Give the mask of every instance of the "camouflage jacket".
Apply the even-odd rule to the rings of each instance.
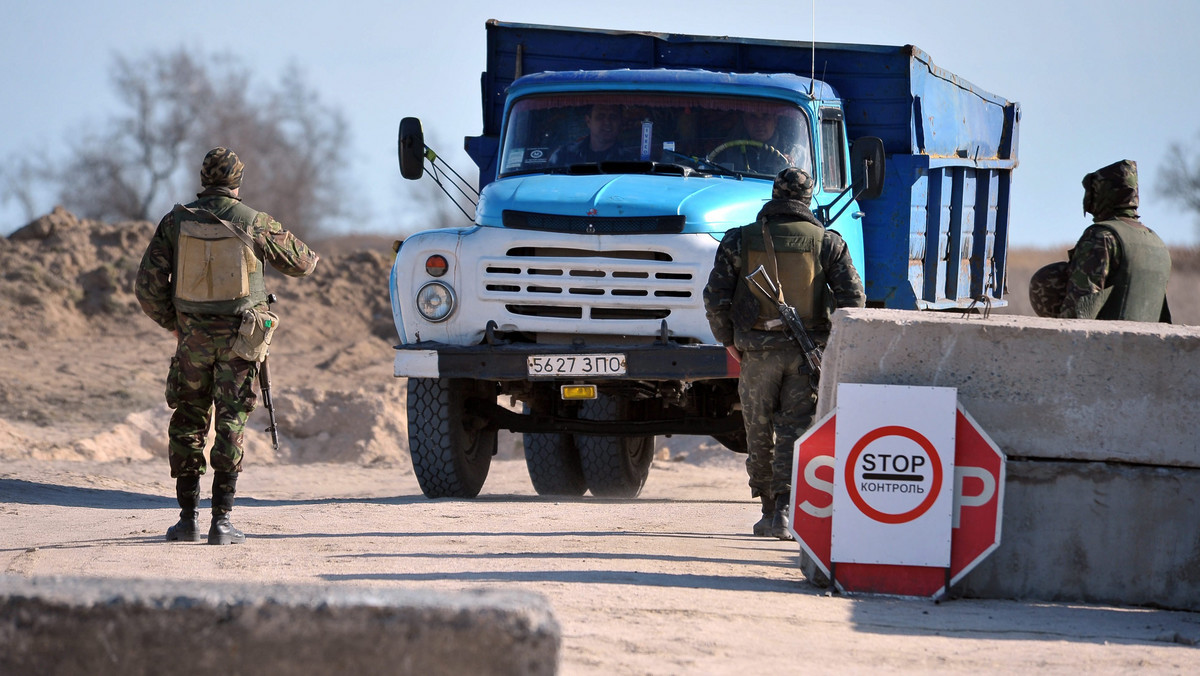
[[[1101,304],[1090,302],[1089,298],[1098,296],[1104,290],[1111,271],[1120,257],[1120,245],[1115,233],[1106,228],[1088,228],[1068,255],[1067,286],[1059,314],[1063,318],[1094,318]],[[1085,311],[1085,306],[1094,308]]]
[[[1109,295],[1115,291],[1119,293],[1126,289],[1114,289],[1114,284],[1120,287],[1118,272],[1131,264],[1122,248],[1121,239],[1113,229],[1101,221],[1086,229],[1074,248],[1068,254],[1066,288],[1059,314],[1059,318],[1108,319],[1134,319],[1170,322],[1170,314],[1165,301],[1166,284],[1164,280],[1160,290],[1163,297],[1161,311],[1148,309],[1139,316],[1113,315],[1113,310],[1105,310],[1114,303],[1108,303]],[[1134,214],[1119,217],[1132,226],[1145,230]],[[1157,237],[1152,236],[1153,243],[1163,250],[1162,257],[1166,258],[1166,271],[1169,275],[1169,255]],[[1145,268],[1137,267],[1135,273],[1145,274]]]
[[[1069,252],[1065,295],[1059,310],[1059,318],[1139,319],[1152,322],[1157,314],[1160,321],[1170,321],[1165,296],[1170,267],[1169,253],[1159,238],[1138,221],[1139,193],[1136,162],[1122,159],[1083,177],[1083,211],[1093,216],[1094,224],[1085,230],[1074,248]],[[1156,306],[1155,294],[1163,299],[1161,311]],[[1131,239],[1123,244],[1123,236],[1116,230],[1123,230]],[[1122,251],[1126,245],[1133,247],[1133,251]]]
[[[142,258],[136,279],[134,291],[143,312],[162,327],[173,331],[178,328],[174,298],[173,277],[179,230],[172,213],[168,213],[160,222]],[[252,223],[244,224],[255,246],[257,256],[283,274],[298,277],[309,274],[315,269],[319,256],[265,212],[258,212]],[[226,188],[211,187],[198,195],[199,199],[186,206],[222,215],[240,201]]]
[[[741,228],[734,228],[727,231],[718,247],[713,266],[703,297],[708,320],[715,338],[725,346],[733,345],[740,350],[777,348],[793,345],[781,331],[736,331],[730,315],[734,290],[743,271],[741,236]],[[865,303],[865,292],[844,240],[837,232],[826,229],[819,256],[831,297],[831,307],[863,307]],[[814,219],[806,205],[785,200],[770,200],[759,215],[773,218]],[[823,341],[830,329],[827,325],[814,327],[814,339]]]

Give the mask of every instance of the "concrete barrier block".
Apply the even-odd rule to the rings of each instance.
[[[1200,330],[1196,327],[1006,316],[964,318],[961,314],[852,309],[836,313],[823,369],[818,417],[835,408],[837,382],[956,387],[960,403],[1008,456],[1001,545],[962,580],[957,591],[970,596],[1115,603],[1200,611],[1200,451],[1192,428],[1200,415]]]
[[[818,418],[836,406],[836,382],[956,387],[961,404],[1008,455],[1019,457],[1129,462],[1154,465],[1200,468],[1200,449],[1193,430],[1200,412],[1200,328],[1154,324],[1000,316],[964,318],[962,314],[860,309],[838,311],[833,317],[833,328],[823,367]]]
[[[555,674],[562,633],[544,597],[529,593],[483,591],[452,594],[390,589],[272,585],[266,586],[139,580],[0,577],[0,673],[108,674],[195,673],[246,674]]]
[[[966,596],[1145,605],[1200,612],[1200,470],[1093,463],[1009,460],[1008,464],[1001,545],[960,582],[956,591]]]

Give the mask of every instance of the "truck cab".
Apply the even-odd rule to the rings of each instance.
[[[842,203],[838,220],[828,224],[843,235],[857,264],[863,263],[862,231],[852,196],[846,193],[850,158],[835,93],[825,84],[815,90],[811,80],[789,74],[745,75],[665,70],[547,73],[523,77],[511,87],[496,177],[483,187],[474,221],[481,228],[499,228],[498,232],[471,231],[471,242],[491,240],[465,270],[461,246],[477,247],[453,237],[454,250],[442,251],[467,287],[447,294],[439,310],[457,315],[406,319],[404,337],[463,344],[480,343],[486,332],[481,316],[496,322],[499,333],[522,332],[532,341],[546,342],[547,336],[611,336],[645,340],[655,338],[666,320],[673,340],[690,344],[714,342],[699,302],[715,248],[726,230],[752,222],[771,193],[772,180],[781,169],[794,165],[810,172],[817,181],[813,209],[822,214]],[[594,113],[613,129],[604,150],[591,150],[588,125]],[[750,117],[766,118],[767,138],[757,141],[745,127]],[[405,243],[405,255],[432,234],[419,233]]]

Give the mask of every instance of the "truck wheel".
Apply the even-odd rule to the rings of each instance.
[[[534,433],[528,432],[523,434],[523,442],[526,465],[535,491],[541,495],[582,496],[587,489],[574,439],[570,434],[554,433]],[[527,403],[526,412],[533,410]]]
[[[581,496],[586,492],[587,486],[573,437],[569,434],[553,433],[525,433],[523,437],[525,458],[530,477],[535,491],[540,495]]]
[[[575,440],[584,477],[592,494],[598,497],[636,497],[644,486],[653,457],[655,439],[654,435],[636,437],[576,435]],[[601,394],[597,399],[585,402],[581,405],[579,418],[593,420],[622,420],[628,417],[628,402]]]
[[[470,498],[478,495],[487,476],[497,440],[496,429],[488,430],[484,419],[468,414],[464,409],[467,398],[475,397],[494,400],[495,396],[491,383],[459,379],[409,378],[408,383],[408,434],[413,467],[422,492],[429,498],[451,497]]]

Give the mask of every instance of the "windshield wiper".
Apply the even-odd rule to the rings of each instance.
[[[696,169],[682,164],[674,163],[655,162],[647,160],[607,160],[600,162],[578,163],[563,167],[555,167],[548,169],[545,173],[565,173],[573,175],[616,174],[669,174],[687,176],[696,173]]]
[[[693,157],[670,151],[663,151],[674,156],[693,163],[695,166],[674,162],[658,162],[638,160],[608,160],[600,162],[589,162],[552,166],[542,170],[515,172],[510,172],[507,176],[532,173],[581,175],[618,174],[662,174],[686,176],[715,173],[735,177],[739,179],[744,178],[742,174],[714,164],[702,158]],[[703,169],[698,165],[705,165],[709,169]]]
[[[664,148],[661,152],[665,155],[670,155],[679,159],[691,162],[697,170],[704,172],[736,177],[739,179],[743,179],[743,174],[711,162],[706,158],[688,155]]]

